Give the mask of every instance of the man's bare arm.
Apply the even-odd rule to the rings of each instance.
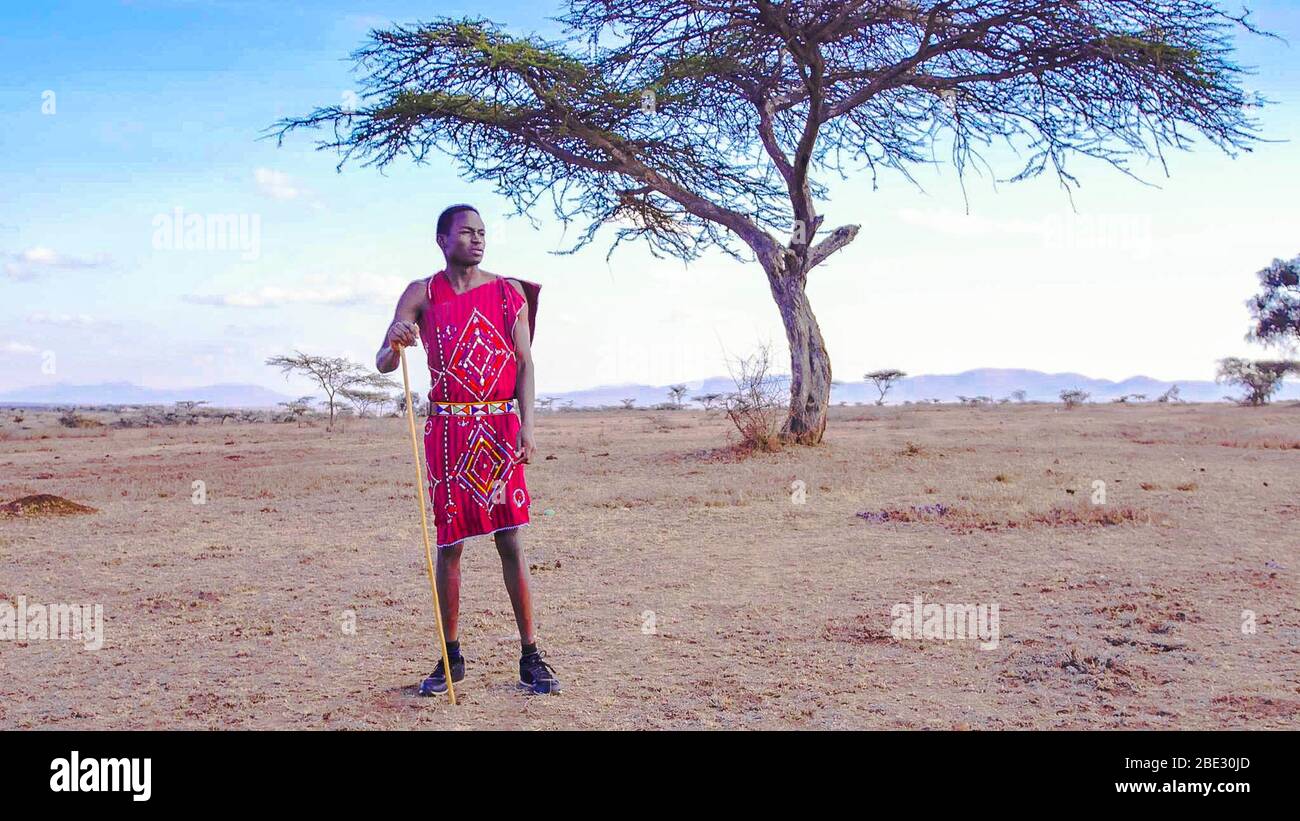
[[[406,346],[416,345],[419,341],[419,324],[420,316],[426,297],[425,280],[417,280],[409,284],[397,303],[394,319],[386,332],[383,344],[376,356],[376,369],[383,374],[393,371],[400,365],[400,356],[393,345]]]

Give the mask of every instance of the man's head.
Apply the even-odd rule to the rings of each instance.
[[[465,204],[458,204],[445,209],[439,216],[437,224],[437,241],[449,265],[475,265],[482,261],[485,248],[485,227],[477,210],[472,206]]]

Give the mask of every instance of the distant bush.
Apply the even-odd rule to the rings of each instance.
[[[1073,408],[1086,401],[1090,397],[1090,393],[1077,389],[1065,390],[1060,392],[1060,398],[1065,404],[1067,408]]]
[[[77,414],[75,409],[68,409],[63,415],[59,417],[59,423],[65,427],[72,428],[87,428],[102,427],[103,423],[97,420]]]
[[[692,401],[700,403],[704,408],[707,414],[714,406],[719,404],[723,398],[723,395],[719,393],[708,393],[692,397]],[[845,404],[843,401],[841,405]]]

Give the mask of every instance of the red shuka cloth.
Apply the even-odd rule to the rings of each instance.
[[[519,451],[520,419],[516,412],[459,418],[430,414],[424,428],[426,467],[438,547],[448,546],[470,537],[528,524],[531,504]],[[444,270],[426,280],[427,302],[420,321],[420,336],[427,355],[431,379],[430,401],[475,402],[515,399],[517,364],[513,340],[514,325],[521,308],[528,307],[531,340],[540,284],[519,280],[529,298],[525,299],[501,277],[456,295]]]

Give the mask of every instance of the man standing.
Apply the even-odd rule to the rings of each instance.
[[[391,372],[401,364],[397,348],[423,342],[431,375],[430,412],[425,425],[425,454],[430,496],[437,533],[436,579],[453,682],[463,680],[466,671],[457,635],[461,556],[465,538],[493,534],[521,640],[520,686],[538,694],[559,691],[557,676],[536,646],[527,566],[519,528],[529,523],[530,501],[523,468],[535,451],[533,422],[534,382],[531,348],[539,284],[497,276],[478,267],[485,250],[485,229],[479,213],[470,205],[455,205],[444,210],[437,221],[437,241],[446,259],[444,271],[411,283],[403,294],[375,362],[379,372]],[[442,659],[420,687],[421,696],[443,693],[448,687]]]

